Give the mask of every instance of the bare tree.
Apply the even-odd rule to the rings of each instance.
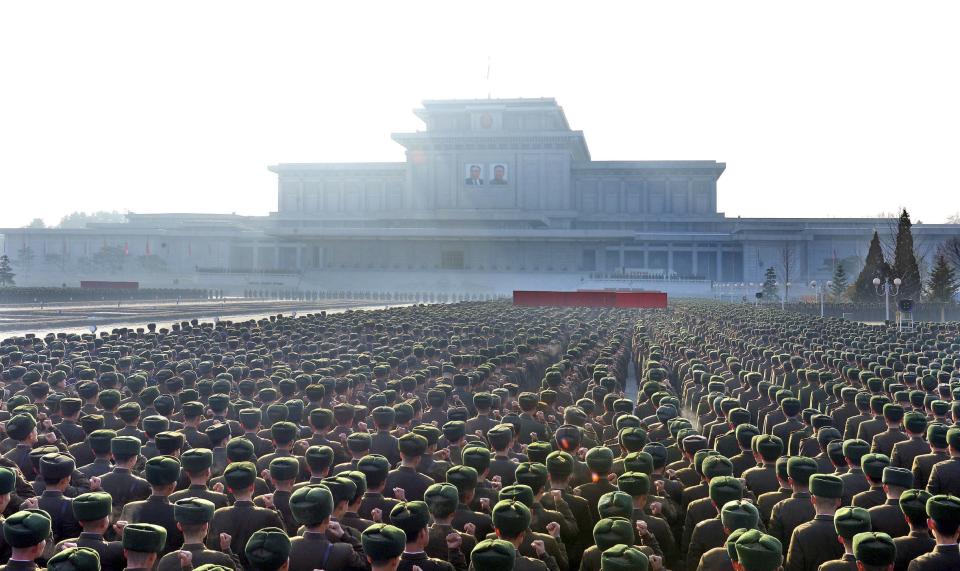
[[[949,262],[960,272],[960,237],[955,236],[948,239],[943,246],[943,252]]]
[[[794,245],[792,242],[784,242],[779,252],[781,269],[780,273],[784,287],[784,300],[789,302],[789,289],[791,282],[791,278],[795,275],[797,263]]]
[[[957,212],[953,214],[948,216],[946,222],[948,224],[960,224],[960,212]]]

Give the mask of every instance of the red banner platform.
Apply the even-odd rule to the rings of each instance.
[[[139,282],[106,281],[81,281],[79,286],[83,289],[139,289]]]
[[[522,291],[514,290],[513,295],[513,304],[522,306],[596,307],[637,308],[667,308],[667,294],[663,292],[641,292],[596,290],[592,291]]]

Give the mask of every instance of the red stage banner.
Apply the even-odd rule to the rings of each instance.
[[[526,291],[514,290],[513,295],[513,305],[528,306],[594,307],[643,308],[666,308],[668,299],[666,292],[638,292],[597,290],[593,291]]]

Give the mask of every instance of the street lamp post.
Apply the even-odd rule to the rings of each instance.
[[[875,288],[878,296],[883,295],[885,302],[885,321],[889,323],[890,317],[889,313],[890,309],[889,304],[891,293],[895,298],[898,294],[902,281],[899,277],[892,280],[892,283],[889,279],[883,281],[878,277],[871,280]]]
[[[810,282],[810,287],[816,290],[819,298],[820,308],[820,316],[822,319],[825,315],[825,290],[833,285],[832,281],[820,282],[814,280]]]
[[[784,296],[781,302],[781,309],[785,311],[785,306],[789,293],[789,289],[793,283],[789,282],[785,282],[784,286]]]

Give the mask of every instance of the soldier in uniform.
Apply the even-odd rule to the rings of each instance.
[[[252,500],[256,478],[256,467],[250,462],[233,462],[224,470],[223,480],[227,488],[235,498],[234,505],[216,510],[210,524],[207,545],[208,549],[218,549],[220,534],[225,533],[231,536],[231,550],[239,555],[242,565],[247,565],[243,548],[256,530],[268,527],[283,528],[283,523],[277,511],[271,509],[256,507]]]
[[[386,406],[378,406],[370,413],[377,431],[371,437],[370,453],[379,454],[387,458],[391,466],[395,466],[400,460],[399,442],[396,436],[389,432],[395,421],[396,412],[393,408]]]
[[[790,457],[787,463],[787,471],[791,487],[793,492],[790,498],[785,499],[775,505],[771,513],[770,526],[770,534],[789,550],[789,543],[794,530],[800,525],[812,519],[817,512],[811,502],[811,497],[808,487],[810,477],[816,473],[817,465],[813,459],[802,457]]]
[[[295,490],[290,497],[290,509],[297,523],[305,527],[302,535],[295,537],[291,543],[289,571],[312,571],[318,568],[342,571],[365,571],[369,568],[362,549],[362,543],[357,543],[342,527],[339,523],[331,522],[334,504],[330,490],[325,485],[306,485]]]
[[[81,442],[86,438],[86,433],[78,424],[82,402],[79,398],[64,398],[60,400],[61,421],[54,426],[61,435],[62,435],[68,446],[74,444]]]
[[[16,443],[14,447],[4,454],[4,458],[13,462],[28,482],[33,481],[37,475],[30,458],[30,452],[38,441],[36,420],[28,413],[19,413],[8,420],[5,427],[6,435]]]
[[[836,510],[840,508],[843,489],[842,481],[836,475],[814,474],[809,478],[809,488],[816,515],[810,520],[797,526],[793,531],[789,544],[786,560],[786,567],[792,571],[816,571],[822,563],[839,558],[843,555],[843,546],[837,540],[837,534],[834,523]]]
[[[927,491],[934,495],[945,494],[960,496],[960,428],[952,427],[947,434],[948,451],[951,459],[935,464],[931,472],[927,486]]]
[[[406,546],[406,536],[402,530],[389,524],[376,524],[365,529],[361,537],[361,544],[366,557],[370,564],[372,571],[395,571]]]
[[[179,552],[187,552],[191,554],[191,564],[195,567],[208,564],[217,565],[230,569],[239,569],[239,560],[232,552],[230,546],[232,538],[227,534],[222,534],[219,538],[219,550],[208,550],[205,545],[210,523],[217,508],[212,502],[198,497],[184,497],[173,504],[176,527],[183,536],[183,544],[178,552],[167,553],[159,561],[156,571],[179,571],[181,567]]]
[[[399,489],[404,490],[404,497],[415,498],[422,498],[424,493],[429,486],[435,483],[433,479],[417,471],[417,466],[427,447],[427,440],[422,436],[412,433],[407,433],[398,439],[398,444],[401,464],[388,474],[384,489],[384,496],[397,499],[394,490]]]
[[[453,533],[460,536],[460,549],[465,561],[469,561],[470,553],[477,543],[476,538],[470,534],[454,529],[451,523],[454,514],[459,503],[459,493],[456,487],[450,484],[444,483],[431,485],[423,496],[433,521],[429,528],[429,540],[425,548],[426,554],[430,557],[445,559],[449,556],[448,539]]]
[[[774,537],[755,530],[749,530],[739,536],[735,544],[736,557],[739,569],[743,571],[776,571],[781,568],[783,561],[783,549],[781,543]]]
[[[25,509],[12,514],[3,521],[3,538],[11,550],[11,554],[5,565],[0,566],[0,571],[37,571],[38,567],[34,561],[41,558],[51,534],[51,520],[46,512],[36,509]]]
[[[40,458],[39,469],[40,475],[45,485],[45,489],[39,499],[38,508],[48,513],[52,523],[53,541],[59,541],[66,538],[75,537],[80,533],[81,527],[73,513],[71,499],[64,497],[64,491],[70,483],[70,479],[75,467],[74,460],[66,454],[56,452],[47,454]]]
[[[400,501],[395,499],[385,497],[382,493],[384,489],[387,475],[389,471],[389,463],[385,457],[378,455],[369,455],[358,461],[357,470],[363,473],[366,478],[367,488],[357,512],[360,517],[376,521],[378,518],[373,515],[375,511],[382,522],[389,523],[389,513]]]
[[[152,493],[146,500],[129,502],[123,507],[119,520],[133,523],[152,523],[160,525],[166,530],[166,543],[161,554],[166,554],[179,548],[183,541],[183,537],[178,528],[173,506],[170,502],[169,497],[175,490],[181,467],[180,463],[177,459],[167,456],[156,456],[146,462],[144,470],[145,478],[151,487]]]
[[[870,517],[868,512],[862,508],[850,507],[841,507],[834,516],[833,525],[838,539],[843,547],[843,554],[840,558],[820,564],[819,571],[858,571],[855,553],[853,547],[853,539],[857,534],[871,531]]]
[[[112,499],[110,495],[103,492],[90,492],[78,496],[72,500],[72,507],[73,515],[82,527],[82,531],[79,536],[62,541],[55,547],[55,551],[60,551],[65,543],[74,543],[79,547],[88,548],[98,552],[101,571],[120,571],[124,568],[123,547],[119,541],[105,541],[104,535],[110,527],[110,517],[112,510]]]
[[[886,499],[886,495],[883,490],[883,473],[890,463],[889,457],[881,454],[870,453],[863,456],[861,463],[864,475],[871,487],[867,490],[856,494],[853,498],[851,504],[857,507],[862,507],[866,509],[883,504]]]
[[[166,536],[168,531],[164,528],[150,523],[132,523],[124,527],[122,542],[124,556],[127,562],[127,571],[153,569],[161,553],[167,545]]]
[[[218,509],[228,505],[228,499],[226,495],[220,492],[210,490],[207,486],[210,476],[213,456],[211,450],[199,448],[188,450],[182,453],[180,459],[182,471],[190,478],[190,485],[185,489],[177,491],[170,495],[169,501],[174,504],[179,500],[186,498],[201,498],[210,502]]]
[[[908,521],[910,529],[909,535],[894,538],[894,543],[896,547],[896,556],[894,571],[906,571],[910,563],[919,556],[931,552],[937,543],[931,536],[927,524],[928,518],[926,507],[927,502],[933,496],[924,490],[911,489],[904,492],[900,497],[900,507]]]
[[[884,533],[871,531],[858,534],[853,538],[853,549],[859,569],[889,569],[894,563],[896,556],[896,548],[894,542],[890,536]]]
[[[960,569],[960,550],[958,550],[957,535],[960,530],[960,499],[950,495],[934,495],[927,502],[926,507],[929,519],[929,528],[936,542],[935,546],[932,551],[919,556],[907,566],[908,571],[943,571]],[[952,453],[956,450],[951,443]]]
[[[753,452],[755,466],[744,471],[741,475],[745,482],[747,487],[758,500],[764,493],[776,491],[780,486],[777,478],[776,465],[777,460],[783,452],[783,443],[771,435],[759,434],[751,438],[750,447]]]
[[[111,453],[115,463],[113,470],[101,477],[101,489],[112,496],[114,514],[118,515],[122,509],[128,502],[146,499],[151,493],[150,484],[145,480],[132,474],[133,467],[138,461],[141,444],[137,438],[130,436],[117,436],[111,440]]]
[[[506,541],[498,539],[487,539],[477,544],[471,553],[471,565],[474,571],[494,571],[519,570],[528,571],[528,566],[524,564],[517,565],[517,561],[520,557],[517,553],[514,545]],[[635,566],[629,569],[636,569]]]
[[[289,569],[291,546],[291,540],[282,529],[274,527],[265,527],[252,534],[244,549],[245,558],[249,563],[247,568],[253,571],[278,571],[282,569]]]
[[[574,494],[570,488],[569,482],[574,470],[574,461],[571,455],[563,451],[557,450],[547,456],[546,463],[549,479],[550,493],[560,493],[560,498],[568,505],[580,531],[574,540],[566,545],[567,553],[571,569],[578,569],[582,554],[590,545],[590,537],[585,530],[592,530],[594,523],[589,504],[586,499]],[[662,526],[659,536],[654,526],[648,525],[659,541],[667,536],[662,532],[670,533],[669,527],[661,520]],[[630,490],[625,489],[626,484],[621,477],[618,481],[622,490],[633,496],[636,503],[638,495],[632,493],[640,490],[636,487]],[[670,549],[675,545],[670,534]],[[649,478],[647,478],[647,489],[649,492]]]
[[[111,457],[111,440],[117,436],[114,431],[101,429],[102,430],[96,430],[89,434],[86,441],[94,457],[91,462],[78,468],[79,471],[89,478],[103,476],[112,470]]]
[[[882,476],[883,488],[886,494],[886,500],[883,504],[869,508],[873,532],[885,532],[892,537],[898,537],[909,533],[909,526],[899,505],[899,499],[906,490],[913,487],[913,474],[907,469],[890,466],[885,468]]]
[[[524,540],[529,528],[531,518],[529,510],[522,502],[513,500],[505,500],[497,503],[492,512],[496,535],[498,539],[510,542],[517,553],[513,569],[528,571],[558,571],[558,567],[555,558],[550,555],[543,544],[535,541],[530,547],[535,557],[524,556],[520,554],[521,548],[524,544]],[[478,546],[483,545],[483,541]]]
[[[612,547],[604,551],[601,555],[600,567],[601,571],[646,571],[649,567],[650,563],[647,555],[636,547],[620,544]]]
[[[915,457],[912,467],[912,471],[914,475],[914,482],[918,489],[926,489],[933,466],[942,461],[949,459],[950,455],[948,451],[947,434],[949,427],[943,424],[931,424],[927,429],[927,443],[930,448],[930,452]]]
[[[260,496],[254,499],[254,504],[259,507],[273,507],[280,515],[284,523],[284,527],[291,536],[296,534],[297,525],[289,507],[289,500],[299,473],[299,463],[296,457],[279,457],[272,460],[268,469],[270,480],[274,487],[274,493]]]
[[[909,440],[909,437],[902,432],[900,426],[904,416],[904,408],[898,404],[887,403],[883,408],[883,419],[886,426],[886,430],[875,435],[872,440],[871,452],[882,454],[890,457],[895,444]]]
[[[594,520],[600,520],[597,507],[600,497],[604,494],[616,490],[616,486],[610,482],[608,476],[611,472],[614,458],[613,450],[606,447],[598,447],[590,449],[587,453],[585,459],[593,480],[574,489],[574,494],[588,500]]]
[[[48,560],[47,565],[47,571],[101,571],[101,565],[98,553],[92,549],[81,547],[70,547],[70,548],[59,551]]]
[[[429,524],[430,513],[426,503],[419,501],[413,501],[400,503],[392,510],[390,517],[392,524],[404,532],[406,539],[406,546],[399,563],[398,571],[412,571],[414,566],[418,566],[424,571],[466,571],[467,563],[460,548],[462,541],[459,534],[449,534],[450,539],[445,541],[447,546],[447,551],[444,558],[435,558],[429,557],[425,550],[430,541]]]
[[[862,458],[869,452],[869,443],[858,439],[849,439],[844,441],[842,451],[848,467],[848,471],[840,476],[844,486],[844,495],[842,499],[843,506],[850,505],[854,496],[869,489],[870,485],[863,470]]]
[[[910,412],[904,416],[904,427],[908,440],[894,444],[891,454],[891,466],[912,469],[916,457],[931,453],[930,447],[924,439],[927,429],[927,420],[924,414],[919,412]]]
[[[446,478],[447,482],[455,486],[458,490],[460,501],[451,523],[455,529],[465,529],[466,524],[472,524],[475,530],[474,534],[478,540],[482,540],[493,531],[493,525],[490,516],[473,511],[470,506],[474,496],[478,479],[477,471],[469,466],[454,466],[448,470]]]

